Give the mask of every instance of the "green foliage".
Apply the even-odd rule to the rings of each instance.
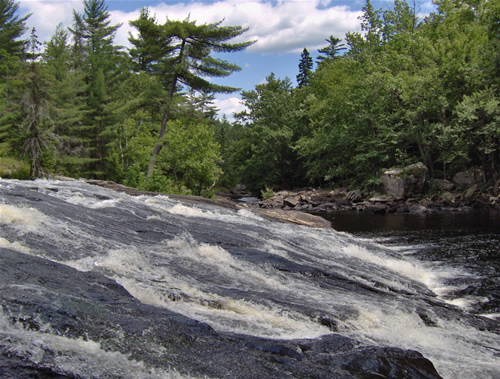
[[[158,25],[154,17],[150,16],[147,9],[143,9],[138,19],[129,23],[138,30],[138,38],[130,37],[130,41],[135,47],[130,51],[137,69],[147,70],[157,77],[167,94],[157,142],[154,147],[147,171],[147,177],[152,175],[158,155],[164,146],[163,140],[167,129],[167,124],[171,119],[174,96],[178,90],[179,85],[202,93],[233,92],[239,89],[233,87],[218,85],[208,79],[215,77],[225,77],[236,71],[241,70],[239,66],[230,63],[222,59],[213,57],[212,53],[223,53],[240,51],[251,45],[254,41],[235,43],[226,42],[243,34],[247,29],[237,26],[221,26],[223,20],[214,23],[198,25],[188,18],[181,21],[167,19],[163,25]]]
[[[26,30],[25,22],[31,15],[27,15],[20,18],[18,14],[19,3],[13,0],[0,0],[0,59],[2,60],[10,56],[14,56],[21,57],[24,52],[26,41],[20,39]],[[4,75],[1,71],[0,74]]]
[[[79,67],[72,67],[72,54],[71,47],[68,42],[68,33],[61,24],[56,27],[55,33],[45,45],[45,49],[42,55],[48,77],[51,84],[49,90],[53,112],[53,134],[57,137],[56,141],[54,171],[65,176],[81,176],[94,160],[90,158],[90,154],[87,147],[92,139],[88,132],[89,128],[84,124],[86,103],[85,98],[87,87],[85,83],[85,74]]]
[[[418,20],[414,9],[405,2],[397,0],[392,10],[376,11],[368,0],[361,20],[363,33],[348,33],[346,37],[350,50],[344,57],[325,61],[318,67],[307,90],[315,95],[317,103],[310,108],[309,116],[312,132],[299,140],[296,147],[307,168],[307,174],[311,181],[326,184],[368,184],[383,168],[423,161],[429,169],[431,177],[448,176],[471,165],[479,165],[493,178],[498,176],[498,65],[494,64],[497,53],[491,48],[498,45],[498,17],[492,16],[498,7],[487,1],[481,1],[471,4],[461,1],[443,1],[439,3],[439,12],[422,21]]]
[[[214,141],[213,134],[213,127],[206,122],[194,120],[190,122],[172,121],[168,123],[166,133],[164,137],[164,146],[158,160],[158,168],[174,180],[176,187],[176,192],[181,193],[185,193],[186,189],[190,192],[197,195],[201,195],[209,193],[216,184],[218,179],[222,173],[218,163],[221,159],[220,152],[220,146]]]
[[[20,112],[21,114],[19,132],[23,142],[24,154],[28,157],[30,164],[30,178],[34,179],[44,176],[46,172],[47,162],[50,158],[52,139],[51,131],[52,127],[52,119],[51,114],[52,110],[48,88],[47,78],[44,74],[44,68],[39,64],[38,59],[39,55],[37,52],[40,44],[39,43],[33,27],[28,45],[30,57],[30,61],[26,69],[24,80],[26,84],[26,88],[22,94],[20,101]]]
[[[309,185],[373,187],[378,185],[380,172],[386,168],[424,162],[431,178],[449,178],[458,171],[478,166],[491,181],[498,180],[500,133],[500,6],[498,2],[485,0],[440,0],[434,13],[420,20],[415,5],[399,0],[390,9],[378,10],[367,0],[360,18],[361,33],[347,32],[344,45],[341,38],[330,36],[327,46],[319,50],[318,65],[315,71],[308,50],[303,50],[299,66],[298,87],[294,89],[289,79],[280,79],[271,74],[265,82],[242,94],[246,110],[236,116],[236,122],[215,119],[214,93],[233,92],[236,88],[214,84],[211,78],[227,76],[241,68],[213,54],[243,50],[254,41],[230,43],[247,30],[239,26],[223,26],[222,21],[200,25],[189,19],[158,22],[145,7],[137,19],[129,23],[137,32],[129,36],[132,47],[127,55],[113,42],[118,25],[110,25],[110,15],[103,0],[84,0],[83,14],[74,12],[74,25],[67,30],[59,24],[40,58],[35,32],[29,40],[22,40],[27,16],[18,16],[19,5],[13,0],[0,0],[0,169],[0,174],[12,177],[38,177],[48,172],[74,176],[101,177],[147,190],[210,195],[216,186],[230,187],[243,182],[253,193],[268,196],[271,190]]]
[[[302,136],[303,130],[292,89],[290,79],[278,79],[272,74],[266,78],[266,83],[257,85],[255,91],[242,91],[243,101],[248,110],[238,115],[241,125],[241,135],[233,148],[232,159],[238,162],[240,180],[253,192],[257,194],[267,185],[271,183],[281,187],[297,186],[303,183],[304,171],[294,149],[295,142]]]
[[[311,71],[313,67],[313,61],[308,51],[305,47],[301,54],[299,65],[299,73],[297,76],[297,82],[299,87],[306,86],[309,82],[311,74]]]
[[[337,59],[339,53],[346,49],[345,45],[342,43],[342,39],[334,37],[335,36],[331,36],[325,40],[329,44],[323,48],[318,50],[319,54],[323,54],[318,56],[317,60],[318,64],[331,60]]]
[[[8,178],[12,179],[25,180],[29,179],[30,175],[30,166],[27,162],[10,157],[0,157],[0,178]]]
[[[274,194],[274,190],[270,187],[266,186],[265,188],[261,190],[261,197],[264,199],[270,199]]]

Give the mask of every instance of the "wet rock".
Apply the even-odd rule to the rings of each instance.
[[[288,210],[272,209],[254,209],[253,212],[258,215],[264,218],[277,221],[291,223],[318,228],[331,228],[330,222],[319,216],[314,215],[307,213],[300,212]]]
[[[337,323],[333,320],[331,318],[325,317],[320,317],[318,320],[318,322],[322,325],[327,326],[330,330],[335,332],[338,331]]]
[[[120,377],[121,367],[112,367],[110,362],[103,367],[89,367],[95,363],[85,361],[85,356],[68,357],[68,361],[75,359],[74,365],[61,365],[57,363],[66,357],[60,341],[87,341],[104,354],[127,357],[122,362],[140,362],[145,371],[169,370],[173,367],[178,375],[243,378],[254,377],[299,377],[373,377],[440,378],[433,365],[418,352],[388,347],[366,346],[350,338],[335,334],[304,340],[276,340],[216,331],[207,325],[165,309],[141,303],[116,282],[98,273],[78,271],[68,266],[44,259],[2,248],[0,252],[0,264],[2,275],[0,298],[1,304],[2,328],[12,332],[0,345],[0,371],[3,378],[34,377]],[[26,344],[18,350],[9,345],[17,338],[27,338]],[[31,352],[29,343],[39,346],[40,352]],[[319,321],[334,328],[333,322],[325,318]],[[21,320],[34,325],[31,329],[20,325]],[[50,333],[54,333],[55,344],[50,343]]]
[[[407,213],[409,212],[409,208],[406,204],[402,203],[404,204],[399,204],[397,207],[397,213]]]
[[[168,197],[177,200],[193,204],[210,204],[232,209],[239,209],[241,206],[228,199],[223,198],[217,199],[211,199],[200,196],[168,194]],[[163,195],[160,193],[140,190],[111,181],[88,179],[83,180],[89,184],[95,185],[113,190],[119,192],[125,193],[132,196],[140,196],[145,195],[152,196]]]
[[[376,204],[369,204],[364,207],[364,212],[374,214],[384,214],[386,213],[388,208],[387,205],[379,203],[374,203]]]
[[[414,214],[422,214],[427,212],[428,210],[426,206],[418,204],[417,204],[409,207],[409,213]]]

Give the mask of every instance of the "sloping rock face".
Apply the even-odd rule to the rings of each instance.
[[[423,190],[426,178],[427,168],[423,163],[419,162],[402,168],[396,168],[385,171],[381,178],[386,193],[392,196],[402,198],[409,196],[407,195],[418,194]]]
[[[331,226],[330,222],[325,219],[321,217],[306,213],[294,211],[285,211],[281,209],[259,209],[257,208],[252,210],[257,215],[267,219],[300,225],[318,228],[330,228]]]
[[[176,375],[241,378],[328,377],[346,378],[375,377],[436,378],[440,377],[431,362],[415,351],[387,347],[363,346],[353,339],[336,334],[305,340],[275,340],[228,333],[218,333],[208,325],[164,309],[141,303],[135,299],[118,283],[97,273],[79,271],[55,262],[0,247],[0,377],[5,378],[32,377],[36,378],[77,377],[171,377],[173,367]],[[87,355],[71,356],[72,351],[88,349]]]

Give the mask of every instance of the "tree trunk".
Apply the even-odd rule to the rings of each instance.
[[[169,105],[167,105],[167,109],[165,109],[162,120],[158,142],[155,145],[148,165],[146,177],[149,178],[151,177],[155,167],[156,163],[156,159],[161,150],[163,146],[162,140],[164,135],[165,135],[166,129],[169,113]]]
[[[177,86],[178,74],[175,74],[172,81],[170,90],[169,91],[167,104],[163,116],[158,141],[154,147],[150,161],[148,165],[146,177],[149,178],[152,176],[154,169],[156,165],[156,161],[157,157],[161,150],[163,146],[163,142],[162,140],[165,134],[167,124],[169,117],[170,109],[173,97]],[[183,40],[179,54],[178,60],[178,64],[180,64],[184,58],[184,53],[186,41]]]

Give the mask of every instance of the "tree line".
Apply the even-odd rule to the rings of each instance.
[[[449,178],[457,172],[473,167],[481,168],[490,185],[498,181],[500,127],[499,72],[500,4],[487,0],[435,0],[436,11],[420,19],[416,5],[397,0],[391,9],[377,10],[366,0],[361,19],[361,32],[348,32],[342,39],[330,35],[314,63],[307,49],[302,52],[296,86],[287,78],[282,79],[271,73],[262,84],[241,93],[246,110],[235,115],[235,122],[217,118],[213,102],[215,92],[233,92],[239,89],[214,84],[207,78],[227,76],[241,68],[222,59],[215,53],[241,51],[255,41],[231,43],[247,30],[239,26],[223,26],[221,22],[200,25],[189,19],[160,22],[144,7],[138,19],[129,22],[136,32],[129,39],[131,48],[127,50],[114,44],[114,35],[119,25],[111,25],[104,0],[84,0],[84,13],[74,12],[71,28],[57,27],[51,39],[42,46],[33,29],[29,39],[22,40],[27,17],[17,16],[18,4],[13,0],[0,0],[0,159],[17,167],[11,176],[36,178],[49,174],[106,179],[143,189],[209,195],[214,189],[242,183],[256,193],[266,188],[286,188],[306,186],[352,186],[370,188],[377,185],[380,172],[388,167],[403,166],[420,161],[428,167],[430,178]]]
[[[109,12],[104,0],[84,0],[84,13],[73,12],[73,25],[68,28],[58,25],[53,36],[42,46],[33,28],[28,40],[22,40],[29,15],[18,17],[19,4],[12,0],[0,0],[0,76],[0,155],[4,162],[19,164],[12,176],[36,178],[51,174],[112,180],[132,186],[150,190],[201,194],[214,188],[222,174],[220,146],[215,139],[216,110],[213,106],[214,93],[233,92],[236,88],[214,84],[209,78],[227,76],[241,68],[218,57],[214,53],[242,51],[254,41],[231,43],[232,39],[247,31],[239,26],[222,26],[222,21],[199,25],[189,19],[160,22],[144,7],[137,19],[129,22],[136,32],[128,38],[132,47],[127,51],[114,43],[115,34],[120,25],[111,25]]]
[[[315,66],[307,49],[302,52],[296,88],[290,79],[281,79],[272,74],[252,91],[243,91],[243,100],[248,109],[237,116],[239,123],[228,125],[227,159],[251,188],[258,191],[267,186],[286,188],[305,186],[348,186],[360,188],[377,188],[381,171],[391,167],[401,167],[421,161],[429,168],[429,178],[452,178],[455,173],[474,167],[483,170],[487,182],[486,187],[498,186],[500,127],[499,71],[500,59],[500,3],[486,0],[435,0],[436,10],[424,18],[419,18],[417,5],[397,0],[391,9],[377,10],[366,0],[361,19],[361,32],[348,32],[343,39],[332,36],[326,40],[327,44],[320,52]]]

